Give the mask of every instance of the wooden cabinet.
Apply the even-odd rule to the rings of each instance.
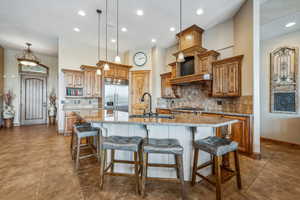
[[[195,25],[192,26],[184,30],[176,35],[179,41],[180,43],[181,41],[181,49],[178,50],[182,50],[190,48],[196,46],[202,46],[202,34],[204,30],[199,27]]]
[[[81,71],[74,70],[70,70],[64,69],[63,71],[64,73],[65,87],[78,88],[82,88],[83,86],[83,72]]]
[[[156,113],[161,114],[170,114],[173,112],[169,109],[157,108],[156,111]]]
[[[202,116],[222,117],[230,119],[235,119],[240,121],[232,125],[231,134],[231,139],[239,143],[239,151],[246,154],[251,155],[253,152],[253,145],[252,138],[253,138],[251,130],[251,117],[245,116],[239,116],[225,115],[210,113],[203,113]],[[227,129],[217,128],[216,134],[217,136],[221,136],[222,135],[222,131],[227,131]]]
[[[219,53],[213,50],[198,54],[198,62],[196,72],[199,74],[212,74],[212,62],[216,61],[219,55]]]
[[[71,112],[66,112],[65,115],[64,130],[64,135],[68,135],[72,134],[73,128],[74,123],[78,122],[79,118],[78,117],[75,113]]]
[[[131,112],[134,114],[139,114],[143,113],[143,109],[145,109],[145,105],[144,107],[143,104],[140,100],[142,96],[145,92],[149,92],[149,88],[150,72],[149,70],[140,70],[138,71],[132,71],[131,74],[131,103],[132,107]]]
[[[84,70],[84,96],[87,97],[101,97],[102,95],[102,75],[97,75],[97,68],[93,66],[88,66],[84,65],[80,68]]]
[[[221,60],[215,61],[212,63],[213,67],[213,79],[212,96],[217,97],[237,97],[241,95],[241,66],[243,55],[239,55],[241,56],[237,56]]]
[[[170,80],[172,77],[172,73],[170,72],[166,73],[160,75],[161,77],[161,97],[164,98],[175,98],[175,97]]]
[[[97,65],[99,67],[103,68],[104,64],[107,63],[109,64],[110,68],[109,70],[105,71],[104,72],[104,78],[108,78],[120,80],[129,80],[129,70],[132,66],[121,64],[114,63],[102,61],[99,61]]]

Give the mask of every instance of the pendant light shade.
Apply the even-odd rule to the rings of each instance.
[[[98,61],[100,61],[100,32],[101,18],[101,14],[103,12],[99,9],[96,10],[96,11],[98,15]],[[99,69],[96,70],[96,75],[101,75],[101,70]]]
[[[177,62],[183,62],[185,61],[184,54],[182,51],[181,46],[182,32],[182,0],[180,0],[180,30],[179,45],[179,50],[181,51],[178,55],[177,58]]]
[[[117,10],[117,54],[115,58],[115,62],[119,64],[121,63],[121,59],[119,55],[119,0],[117,0],[117,6],[116,4]]]
[[[107,0],[106,1],[106,12],[105,10],[106,14],[106,62],[108,61],[107,56],[107,47],[108,43],[107,38],[108,24],[108,4]],[[106,71],[110,70],[110,67],[108,63],[106,63],[104,65],[104,70]]]
[[[120,56],[117,55],[115,58],[115,62],[119,64],[121,63],[121,60]]]
[[[39,64],[39,62],[37,58],[33,53],[30,48],[32,44],[30,43],[26,43],[27,48],[24,51],[22,56],[18,58],[19,63],[23,65],[31,66],[35,66]]]

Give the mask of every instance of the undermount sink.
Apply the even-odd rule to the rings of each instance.
[[[133,114],[128,117],[133,118],[160,118],[169,119],[173,119],[175,118],[174,115],[167,114],[163,114],[153,113],[151,114]]]

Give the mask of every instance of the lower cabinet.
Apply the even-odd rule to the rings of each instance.
[[[73,130],[73,127],[74,123],[78,122],[79,118],[78,117],[75,113],[71,112],[66,112],[65,115],[64,131],[64,135],[71,135]]]

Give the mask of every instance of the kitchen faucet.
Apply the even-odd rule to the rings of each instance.
[[[150,103],[149,107],[150,105],[149,113],[144,113],[147,114],[152,115],[153,114],[152,111],[152,97],[150,93],[146,92],[142,95],[141,102],[144,102],[145,100],[145,96],[148,95],[149,97]]]

